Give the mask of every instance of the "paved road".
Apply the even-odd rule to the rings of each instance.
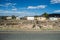
[[[9,33],[11,32],[5,32],[7,33],[0,32],[0,40],[60,40],[60,32],[13,32]]]

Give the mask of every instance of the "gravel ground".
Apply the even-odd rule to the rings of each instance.
[[[4,31],[8,30],[9,32],[9,30],[13,31],[11,30],[16,31],[22,31],[20,30],[27,31],[46,31],[44,30],[48,31],[46,30],[50,31],[52,30],[53,31],[59,31],[60,29],[60,21],[59,20],[57,21],[49,21],[51,20],[43,21],[34,21],[22,20],[3,20],[5,21],[0,21],[0,30],[4,30]]]

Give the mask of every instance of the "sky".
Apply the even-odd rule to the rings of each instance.
[[[29,16],[40,15],[44,13],[44,12],[51,13],[60,13],[60,0],[0,0],[0,16],[12,16],[13,15],[21,17],[24,16]]]

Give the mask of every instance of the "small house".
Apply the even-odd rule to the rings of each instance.
[[[49,20],[54,21],[59,19],[56,17],[49,17]]]
[[[40,16],[36,17],[35,16],[35,20],[41,21],[45,21],[46,19],[46,17]]]
[[[45,21],[47,19],[44,17],[37,17],[37,20],[40,21]]]
[[[16,17],[16,20],[20,20],[20,17]]]
[[[34,20],[34,17],[27,17],[27,20]]]
[[[60,20],[60,14],[56,13],[52,13],[54,14],[49,14],[49,20],[53,21],[58,20]]]
[[[11,16],[7,16],[6,19],[8,20],[13,18]]]

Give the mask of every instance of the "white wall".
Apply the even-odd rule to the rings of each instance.
[[[58,20],[58,18],[52,17],[49,18],[51,21]]]
[[[44,17],[38,17],[37,20],[42,21],[46,20],[46,18]]]
[[[16,20],[20,20],[20,17],[16,17]]]
[[[27,20],[34,20],[34,17],[27,17]]]
[[[6,17],[6,19],[12,19],[12,17]]]

